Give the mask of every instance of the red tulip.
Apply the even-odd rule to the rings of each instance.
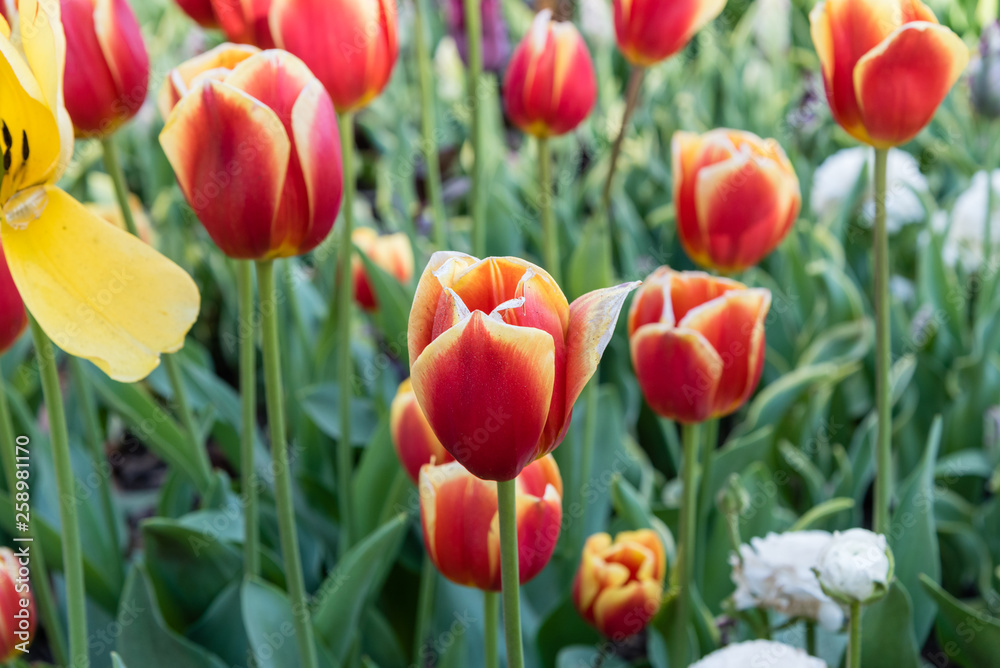
[[[169,72],[162,85],[157,102],[160,111],[164,119],[168,118],[170,113],[177,104],[196,84],[208,79],[224,80],[242,62],[260,51],[257,47],[250,45],[224,43],[181,64]]]
[[[798,179],[784,152],[775,140],[763,140],[748,132],[720,129],[701,135],[685,132],[675,132],[672,143],[674,198],[677,214],[677,228],[680,239],[689,257],[697,263],[727,273],[738,272],[755,265],[781,243],[796,220],[801,207],[801,197]]]
[[[269,24],[269,14],[273,0],[210,0],[219,24],[230,41],[235,42],[255,45],[263,49],[270,49],[276,46]]]
[[[440,465],[453,461],[453,457],[443,447],[428,423],[413,393],[411,381],[407,379],[401,383],[391,404],[390,417],[390,429],[395,450],[400,461],[409,476],[416,485],[418,481],[421,467],[428,464]]]
[[[926,126],[968,63],[969,50],[960,38],[938,22],[932,11],[918,0],[827,0],[816,5],[810,15],[812,38],[821,62],[828,101],[835,120],[856,139],[880,149],[900,145],[911,140]]]
[[[423,466],[419,481],[421,516],[424,539],[428,554],[440,572],[453,582],[487,591],[501,591],[500,545],[497,485],[475,477],[456,461],[440,466]],[[539,574],[549,562],[558,540],[562,515],[562,481],[554,458],[549,454],[526,467],[515,479],[517,506],[516,517],[520,583],[525,584]]]
[[[6,662],[16,657],[23,657],[34,637],[36,625],[36,611],[29,580],[29,572],[27,560],[22,564],[19,557],[8,547],[0,547],[0,662]]]
[[[208,28],[218,28],[218,21],[211,0],[175,0],[179,7],[191,18],[197,23],[203,27]]]
[[[326,91],[301,60],[284,51],[270,50],[251,55],[231,70],[213,70],[180,100],[171,112],[159,139],[188,201],[216,244],[230,257],[259,260],[300,255],[310,251],[326,238],[337,217],[343,183],[339,138],[333,105]],[[170,81],[185,79],[180,73]]]
[[[137,20],[126,0],[61,0],[61,10],[66,42],[66,57],[64,81],[65,106],[79,135],[91,137],[107,137],[134,116],[145,101],[149,79],[149,60]]]
[[[541,137],[560,135],[572,131],[589,115],[595,104],[597,88],[593,65],[586,44],[573,24],[566,22],[552,22],[550,10],[543,10],[536,15],[531,29],[514,51],[504,79],[503,94],[507,114],[513,123],[526,133]]]
[[[27,316],[22,300],[8,268],[2,247],[0,247],[0,354],[6,351],[17,340],[24,330],[27,324]]]
[[[270,20],[271,29],[278,46],[300,56],[327,88],[339,113],[363,108],[380,94],[389,80],[398,54],[396,7],[394,0],[274,0]]]
[[[613,0],[615,30],[619,49],[630,62],[638,66],[647,66],[655,64],[682,50],[696,33],[720,14],[725,6],[725,0]]]
[[[555,449],[565,436],[575,400],[593,374],[610,339],[626,297],[639,283],[626,284],[585,294],[570,305],[552,277],[540,267],[516,258],[477,259],[461,253],[435,252],[419,282],[409,320],[408,340],[412,383],[420,405],[443,446],[474,475],[489,480],[512,480],[525,466]]]
[[[677,272],[662,266],[649,277],[633,301],[628,321],[632,360],[640,387],[651,408],[659,414],[682,423],[696,423],[730,414],[745,403],[759,382],[763,367],[765,348],[764,322],[770,307],[771,295],[767,289],[749,289],[735,281],[710,276],[700,272]]]
[[[411,280],[414,272],[414,257],[409,237],[404,233],[399,233],[380,236],[371,228],[363,227],[355,229],[352,235],[352,241],[374,264],[388,273],[401,283],[406,284]],[[352,259],[352,269],[355,301],[366,310],[375,310],[377,306],[375,294],[365,271],[364,262],[355,255]]]

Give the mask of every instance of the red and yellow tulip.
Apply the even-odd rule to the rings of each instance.
[[[158,365],[160,353],[178,351],[198,314],[200,298],[196,285],[184,271],[143,242],[100,219],[55,185],[69,162],[73,148],[73,127],[63,102],[63,65],[67,54],[59,4],[20,0],[19,22],[21,39],[17,47],[9,40],[10,26],[0,18],[0,91],[3,101],[2,153],[5,168],[0,186],[1,217],[0,238],[11,276],[25,305],[51,340],[70,354],[90,360],[115,380],[130,382],[144,378]]]
[[[269,16],[272,0],[210,0],[218,23],[230,41],[235,42],[254,45],[263,49],[270,49],[276,46],[269,23]]]
[[[181,98],[206,79],[223,80],[242,62],[261,50],[251,45],[224,43],[179,65],[169,72],[162,85],[157,100],[158,109],[165,120]]]
[[[353,230],[352,241],[375,265],[384,270],[401,283],[406,284],[411,280],[414,272],[414,257],[409,237],[404,233],[381,235],[371,228],[364,227]],[[355,301],[366,310],[375,310],[377,306],[376,297],[365,270],[364,263],[355,255],[352,259],[352,270]]]
[[[390,430],[395,450],[402,466],[414,483],[418,482],[421,467],[428,464],[440,465],[453,461],[453,457],[444,448],[433,432],[417,402],[410,379],[406,379],[400,385],[392,402],[390,410]]]
[[[389,80],[398,54],[396,4],[394,0],[274,0],[269,22],[277,45],[302,58],[328,90],[338,112],[353,111],[364,107],[379,95]]]
[[[969,61],[970,51],[957,35],[939,23],[931,10],[919,0],[826,0],[816,5],[810,15],[812,38],[821,62],[828,102],[836,121],[857,140],[878,148],[898,146],[911,140],[927,125]]]
[[[501,591],[500,542],[497,485],[475,477],[456,461],[440,466],[425,465],[420,471],[419,486],[423,535],[428,554],[441,573],[453,582],[487,591]],[[537,576],[549,562],[558,541],[562,516],[562,480],[554,458],[549,454],[526,467],[515,479],[516,488],[519,580],[522,585]]]
[[[217,18],[212,4],[212,0],[176,0],[177,5],[191,18],[197,23],[205,28],[215,28],[219,27]]]
[[[580,565],[574,581],[572,593],[574,605],[585,620],[608,638],[622,640],[643,630],[660,609],[663,593],[666,565],[665,552],[661,541],[653,530],[645,529],[639,531],[619,533],[614,540],[606,533],[593,534],[585,543]]]
[[[682,50],[696,33],[720,14],[725,6],[726,0],[672,0],[668,2],[661,0],[613,0],[615,30],[619,49],[632,64],[639,66],[648,66],[659,62]]]
[[[633,301],[628,321],[632,361],[640,387],[651,408],[659,414],[682,423],[696,423],[730,414],[744,404],[758,384],[762,372],[765,352],[765,319],[770,308],[771,294],[767,289],[749,289],[738,282],[697,272],[677,272],[662,266],[649,277]]]
[[[171,111],[159,139],[186,198],[216,244],[231,258],[261,260],[295,256],[311,251],[327,237],[337,217],[343,185],[339,136],[333,104],[323,87],[299,58],[278,49],[248,54],[245,48],[228,46],[217,49],[172,73],[161,95],[161,105],[166,107],[179,91],[183,95]]]
[[[537,14],[530,30],[515,50],[507,69],[503,86],[503,95],[508,118],[524,132],[540,137],[546,137],[564,134],[576,128],[590,113],[596,101],[597,86],[592,61],[585,42],[572,23],[551,21],[551,10],[543,10]]]
[[[625,284],[585,294],[570,305],[552,277],[540,267],[517,258],[489,258],[481,260],[458,252],[435,252],[419,280],[409,320],[408,339],[413,388],[430,425],[446,449],[476,476],[489,480],[510,481],[531,462],[554,450],[564,437],[576,399],[595,370],[610,339],[626,297],[639,283]]]
[[[36,610],[28,576],[29,571],[27,567],[22,569],[17,555],[8,547],[0,547],[0,662],[6,662],[16,657],[25,655],[23,649],[30,645],[34,637],[36,625]]]
[[[675,132],[672,142],[674,200],[677,214],[677,231],[683,246],[690,258],[700,265],[728,273],[741,271],[755,265],[778,246],[791,229],[802,207],[799,183],[793,168],[781,147],[775,140],[763,140],[752,133],[718,128],[702,135],[686,132]]]

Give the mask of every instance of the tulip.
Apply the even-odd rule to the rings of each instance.
[[[126,0],[61,0],[66,43],[65,86],[65,106],[79,135],[89,137],[107,137],[135,115],[145,101],[149,79],[149,59],[136,18]]]
[[[218,21],[211,0],[176,0],[177,5],[191,18],[197,23],[203,27],[208,28],[218,28]]]
[[[659,414],[685,424],[693,424],[732,413],[745,403],[759,382],[763,367],[765,347],[764,322],[771,304],[771,293],[765,289],[749,289],[738,282],[697,272],[677,272],[662,266],[652,274],[637,294],[630,311],[628,323],[632,358],[639,384],[651,408]]]
[[[254,45],[264,49],[270,49],[276,46],[269,23],[269,16],[272,0],[210,0],[219,24],[230,41]]]
[[[634,65],[643,67],[655,64],[673,55],[683,49],[694,35],[721,13],[725,6],[725,0],[674,0],[668,3],[661,0],[613,0],[615,31],[619,48],[625,57]]]
[[[396,6],[394,0],[274,0],[270,17],[270,27],[278,46],[300,56],[327,88],[338,112],[353,111],[364,107],[380,94],[390,78],[398,53]]]
[[[501,591],[500,549],[497,486],[474,476],[456,461],[439,466],[426,465],[421,469],[419,481],[421,516],[425,546],[428,554],[441,573],[453,582],[487,591]],[[562,480],[554,458],[549,454],[526,467],[516,478],[519,583],[525,584],[539,574],[549,562],[558,540],[562,515]]]
[[[507,34],[507,29],[500,0],[483,0],[481,12],[481,33],[483,68],[486,71],[498,72],[502,71],[510,54],[510,46]],[[469,48],[463,0],[447,0],[443,3],[448,34],[454,39],[463,60],[468,65]]]
[[[36,623],[36,614],[34,600],[27,577],[27,569],[21,570],[19,559],[12,550],[6,547],[0,547],[0,661],[5,663],[18,656],[23,656],[25,649],[34,638]]]
[[[193,77],[198,83],[182,97],[170,113],[159,139],[187,199],[215,243],[231,258],[262,260],[295,256],[309,252],[325,239],[336,220],[343,184],[335,111],[327,93],[301,60],[283,51],[271,50],[252,54],[230,70],[225,68],[243,55],[238,49],[218,51],[198,66],[211,62],[224,63]],[[183,66],[170,76],[169,87],[185,80],[188,73]],[[161,101],[171,99],[172,92],[161,94]]]
[[[528,464],[554,450],[566,434],[575,400],[593,374],[610,339],[626,297],[639,283],[630,283],[589,293],[569,304],[555,281],[540,267],[516,258],[489,258],[482,260],[458,252],[435,252],[420,279],[409,318],[408,341],[414,392],[434,431],[446,449],[476,476],[489,480],[510,481]]]
[[[969,67],[969,78],[972,104],[977,113],[986,118],[991,119],[1000,118],[1000,23],[995,21],[984,28],[981,38],[979,51]]]
[[[392,402],[390,412],[390,428],[393,444],[401,464],[413,482],[418,483],[421,468],[425,465],[440,465],[453,461],[453,457],[445,450],[429,425],[415,397],[410,379],[406,379],[400,385]]]
[[[718,129],[702,135],[685,132],[676,132],[672,141],[674,197],[677,214],[677,230],[685,251],[696,263],[727,273],[735,273],[755,265],[781,243],[796,220],[801,207],[801,197],[798,179],[784,152],[775,140],[763,140],[748,132]]]
[[[828,101],[835,120],[856,139],[877,148],[888,148],[909,142],[925,127],[969,61],[969,50],[956,34],[939,24],[932,11],[919,0],[827,0],[816,5],[810,15],[812,38],[820,59]]]
[[[506,110],[511,121],[526,133],[539,137],[547,137],[564,134],[573,130],[589,115],[596,101],[596,79],[591,59],[586,44],[572,23],[551,21],[551,11],[543,10],[536,15],[530,30],[515,50],[504,79],[503,94]]]
[[[181,64],[169,72],[162,85],[158,97],[157,104],[160,112],[165,119],[169,117],[170,113],[184,95],[197,85],[206,79],[223,80],[242,62],[261,50],[251,45],[224,43]]]
[[[2,247],[0,247],[0,355],[12,346],[23,332],[27,324],[27,318],[23,303],[12,278],[4,256]]]
[[[614,540],[606,533],[593,534],[585,543],[580,565],[573,584],[572,596],[575,607],[583,618],[605,636],[615,640],[623,640],[643,630],[659,610],[662,601],[666,566],[665,552],[661,541],[653,530],[643,529],[636,531],[619,533]]]
[[[352,241],[374,264],[384,270],[405,285],[411,280],[414,272],[414,257],[409,237],[403,233],[380,236],[371,228],[357,228],[352,235]],[[375,310],[377,306],[375,295],[362,261],[355,255],[352,259],[352,269],[355,301],[367,310]]]

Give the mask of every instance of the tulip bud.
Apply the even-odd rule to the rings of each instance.
[[[396,3],[392,0],[274,0],[270,17],[271,30],[278,45],[302,58],[328,90],[338,112],[353,111],[364,107],[379,95],[389,80],[398,54]]]
[[[222,65],[188,79],[185,65],[170,75],[169,87],[191,80],[198,80],[172,110],[159,139],[190,205],[220,249],[232,258],[261,260],[300,255],[308,252],[325,240],[337,217],[343,185],[339,137],[333,105],[326,91],[301,60],[285,52],[272,50],[252,54],[229,71]],[[218,50],[208,61],[224,61],[236,52]],[[160,95],[166,107],[172,92]]]
[[[510,54],[510,46],[500,0],[483,0],[481,8],[481,32],[482,66],[484,71],[499,72],[503,69]],[[463,61],[468,62],[468,42],[465,21],[464,0],[446,0],[444,4],[446,24],[449,35],[455,40]]]
[[[624,56],[633,64],[639,66],[648,66],[659,62],[682,50],[696,33],[720,14],[725,6],[725,0],[672,0],[668,3],[661,0],[613,0],[614,22],[618,46]]]
[[[625,298],[639,283],[625,284],[585,294],[570,305],[552,277],[540,267],[516,258],[477,259],[461,253],[435,252],[419,281],[409,319],[408,338],[412,385],[428,421],[445,448],[476,476],[490,480],[512,480],[529,463],[555,449],[566,433],[576,399],[593,374],[612,335]]]
[[[927,125],[969,61],[969,50],[955,33],[939,24],[932,11],[919,0],[826,0],[817,4],[810,13],[811,33],[822,67],[828,102],[835,120],[856,139],[877,148],[898,146],[911,140]]]
[[[27,318],[22,299],[10,273],[2,247],[0,247],[0,354],[6,351],[21,335],[27,324]]]
[[[419,482],[421,516],[425,546],[428,554],[440,572],[451,581],[486,591],[501,591],[501,581],[498,501],[496,484],[477,478],[456,461],[439,466],[427,465],[421,468]],[[549,562],[558,540],[562,515],[562,481],[555,459],[550,455],[533,462],[515,478],[517,541],[519,561],[519,581],[523,585],[539,574]]]
[[[197,23],[205,28],[218,28],[218,21],[213,8],[212,0],[176,0],[177,5],[191,18]]]
[[[145,101],[149,79],[149,60],[137,20],[126,0],[61,0],[62,21],[66,39],[66,56],[64,82],[65,106],[79,135],[90,137],[105,137],[113,133],[136,114]]]
[[[596,101],[596,79],[590,55],[586,44],[572,23],[551,21],[551,10],[543,10],[536,15],[530,30],[515,50],[504,79],[503,95],[508,118],[524,132],[540,137],[562,135],[574,129],[589,115]]]
[[[413,252],[409,237],[404,233],[399,233],[381,236],[371,228],[358,228],[352,232],[352,242],[376,265],[394,277],[403,284],[409,283],[414,273],[414,261]],[[367,276],[364,265],[360,258],[354,256],[352,260],[352,269],[355,301],[366,310],[375,310],[377,306],[375,294]]]
[[[800,212],[801,200],[799,182],[792,166],[781,147],[775,140],[763,140],[751,133],[718,128],[703,135],[684,132],[675,133],[672,142],[674,198],[677,215],[677,231],[687,255],[698,264],[726,273],[737,273],[755,265],[777,247],[789,232]]]
[[[648,528],[637,531],[619,533],[613,541],[608,533],[601,533],[590,536],[585,544],[580,565],[573,584],[572,596],[575,607],[587,622],[608,638],[619,642],[643,630],[659,610],[662,601],[666,564],[665,551],[657,534]]]
[[[651,408],[659,414],[682,423],[696,423],[730,414],[745,403],[759,382],[763,367],[765,348],[765,320],[771,304],[771,293],[765,289],[750,289],[738,282],[697,272],[677,272],[662,266],[652,274],[637,294],[629,314],[629,332],[632,361],[640,387]]]
[[[979,52],[969,67],[969,77],[972,103],[977,113],[986,118],[993,119],[1000,118],[1000,22],[995,21],[987,26],[983,31],[980,42]]]
[[[18,557],[10,548],[0,546],[0,621],[0,662],[6,662],[24,653],[33,640],[36,626],[36,610],[33,596],[28,578],[28,569],[22,567]]]
[[[439,465],[454,461],[453,457],[446,451],[434,434],[416,400],[410,379],[406,379],[401,383],[391,404],[390,417],[390,429],[395,450],[402,465],[413,482],[417,485],[421,468],[426,464]]]
[[[181,64],[169,72],[163,83],[157,99],[158,108],[164,119],[168,118],[170,113],[180,100],[185,95],[199,83],[207,79],[223,80],[242,62],[261,50],[251,45],[224,43]]]
[[[262,49],[270,49],[275,47],[275,42],[269,24],[269,16],[272,0],[210,0],[219,24],[230,41],[234,42],[254,45]]]
[[[836,600],[848,605],[855,603],[868,604],[882,598],[887,592],[893,578],[894,558],[885,536],[863,529],[851,529],[845,532],[836,532],[819,557],[814,570],[825,593]]]

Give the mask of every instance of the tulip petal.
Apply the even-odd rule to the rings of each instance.
[[[641,631],[658,612],[662,596],[662,586],[656,581],[635,581],[619,587],[609,587],[601,592],[594,603],[593,612],[596,627],[606,636],[615,640],[625,639]]]
[[[0,235],[12,275],[26,306],[52,340],[67,353],[89,359],[115,380],[132,383],[146,377],[158,364],[160,353],[178,351],[198,314],[200,298],[196,285],[185,271],[138,239],[98,218],[66,193],[51,185],[27,192],[5,208],[9,223],[0,226]],[[23,210],[14,219],[12,207],[29,206],[28,200],[34,201],[37,218],[28,221]]]
[[[476,310],[468,319],[449,329],[427,346],[412,364],[412,381],[420,405],[444,447],[476,476],[490,480],[511,480],[538,455],[537,446],[548,415],[554,380],[554,345],[551,335],[541,330],[510,326]]]
[[[179,65],[169,73],[162,86],[157,101],[157,106],[165,120],[169,117],[170,112],[180,99],[203,80],[212,79],[221,80],[228,76],[235,67],[248,58],[260,51],[257,47],[251,45],[224,43]]]
[[[334,107],[328,94],[317,79],[313,79],[301,93],[292,110],[291,131],[308,197],[310,227],[296,249],[295,255],[311,250],[323,242],[330,232],[336,220],[340,208],[343,185],[343,176],[341,170],[341,144]],[[409,273],[413,272],[411,251]]]
[[[438,251],[432,255],[419,280],[408,321],[408,349],[411,366],[421,353],[434,338],[434,328],[438,306],[446,286],[450,287],[453,282],[452,277],[461,270],[477,262],[476,258],[463,253],[448,251]]]
[[[113,99],[117,102],[117,113],[121,121],[134,115],[145,101],[149,82],[149,58],[138,22],[126,0],[96,0],[94,19],[96,34],[106,62],[114,81],[117,94]]]
[[[27,325],[27,317],[22,300],[12,279],[3,250],[0,244],[0,354],[6,351],[19,337]]]
[[[562,515],[561,497],[553,485],[548,485],[541,498],[519,494],[516,498],[516,521],[518,537],[519,571],[519,581],[522,585],[530,581],[541,572],[550,561],[559,538]]]
[[[946,27],[927,22],[915,22],[904,25],[860,59],[853,73],[853,82],[865,127],[873,145],[881,149],[904,144],[916,136],[930,121],[937,109],[968,64],[970,52],[960,37]]]
[[[390,411],[390,430],[397,455],[404,469],[414,482],[418,481],[420,469],[427,463],[441,465],[452,461],[452,457],[443,447],[426,420],[412,391],[411,381],[407,378],[401,384],[391,404]]]

